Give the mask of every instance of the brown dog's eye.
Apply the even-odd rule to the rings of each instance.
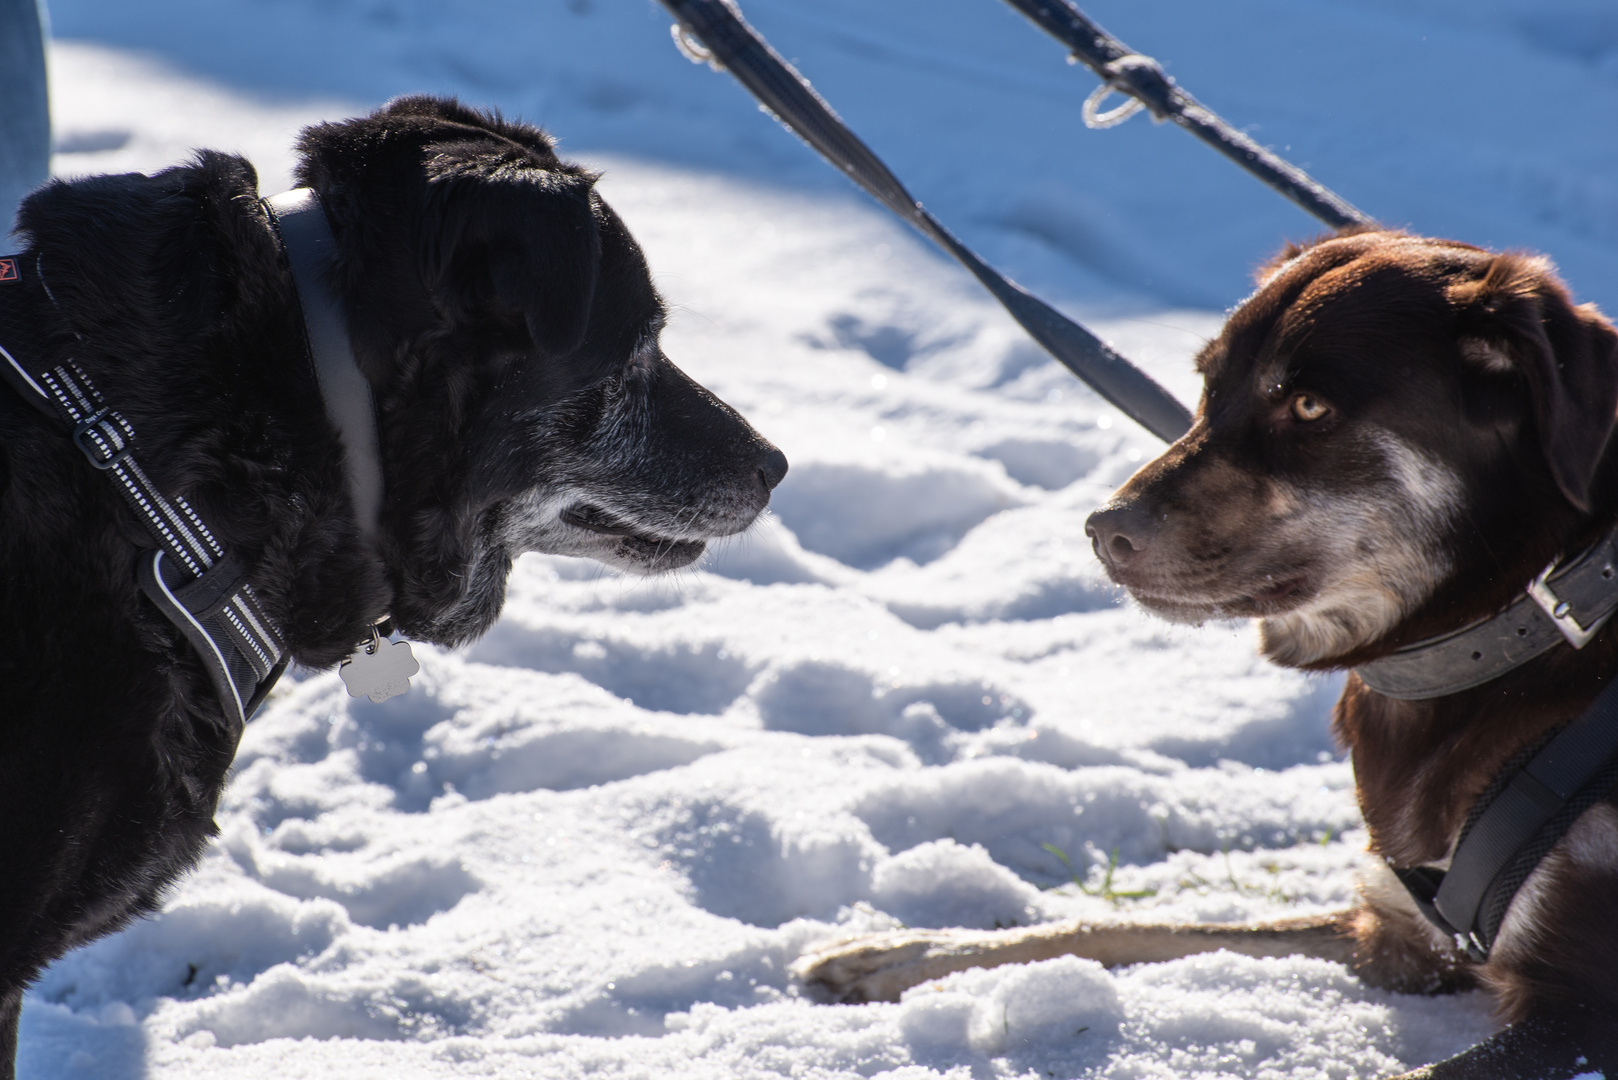
[[[1319,399],[1307,393],[1298,393],[1291,399],[1290,410],[1294,418],[1302,422],[1311,422],[1319,420],[1329,412],[1329,406]]]

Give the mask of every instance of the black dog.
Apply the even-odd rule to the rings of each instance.
[[[498,617],[513,557],[527,550],[587,556],[642,574],[689,565],[710,539],[747,528],[787,469],[784,455],[662,356],[657,339],[665,315],[638,247],[581,168],[559,162],[543,132],[438,99],[407,98],[362,119],[313,127],[302,134],[298,182],[320,194],[337,244],[329,283],[345,316],[354,358],[372,390],[385,491],[373,540],[354,511],[338,432],[328,420],[306,350],[300,296],[248,161],[212,151],[155,176],[123,175],[54,183],[28,198],[18,220],[29,245],[16,262],[39,274],[49,295],[35,328],[50,364],[71,359],[137,432],[140,462],[161,493],[188,502],[247,571],[246,581],[292,660],[317,669],[338,663],[387,615],[409,637],[452,646],[479,636]],[[22,991],[49,961],[158,907],[163,890],[194,863],[214,830],[213,811],[242,730],[194,650],[136,582],[141,551],[156,546],[139,516],[56,423],[0,387],[0,882],[0,1075],[11,1076]]]

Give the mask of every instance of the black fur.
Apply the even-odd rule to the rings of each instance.
[[[19,224],[59,307],[41,314],[55,353],[72,356],[139,432],[139,460],[166,492],[183,494],[238,558],[299,664],[326,668],[346,655],[384,613],[408,636],[452,646],[481,634],[498,615],[512,559],[524,549],[583,554],[646,573],[691,562],[707,538],[743,530],[764,507],[787,462],[732,411],[685,377],[656,348],[664,313],[634,239],[593,191],[594,176],[557,160],[543,132],[440,99],[404,98],[365,118],[307,130],[297,179],[321,193],[340,249],[331,281],[345,309],[357,359],[374,390],[386,481],[380,559],[361,544],[348,499],[337,438],[327,422],[305,354],[293,285],[246,160],[213,151],[151,177],[134,174],[52,183],[25,202]],[[164,889],[192,865],[215,830],[212,816],[239,737],[187,643],[136,587],[136,553],[155,546],[104,475],[91,468],[60,429],[5,388],[0,392],[0,865],[0,1075],[10,1075],[22,990],[49,961],[158,907]]]

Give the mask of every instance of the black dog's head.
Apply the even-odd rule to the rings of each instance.
[[[1086,526],[1110,574],[1150,610],[1179,621],[1256,616],[1265,654],[1282,663],[1313,667],[1359,662],[1392,647],[1491,614],[1552,558],[1566,553],[1614,510],[1614,491],[1602,463],[1618,402],[1618,335],[1592,306],[1576,307],[1544,259],[1373,230],[1288,250],[1263,272],[1259,287],[1197,359],[1206,385],[1193,428],[1156,460],[1143,467]]]
[[[512,558],[525,551],[587,556],[641,574],[687,566],[701,555],[706,540],[742,531],[755,520],[788,467],[785,458],[732,410],[675,368],[658,347],[665,313],[639,248],[621,222],[593,190],[594,176],[558,160],[544,132],[444,100],[419,97],[398,100],[366,118],[313,127],[302,135],[299,181],[322,194],[340,250],[332,282],[345,301],[355,353],[376,393],[386,484],[383,530],[394,589],[393,615],[403,631],[426,640],[457,644],[481,633],[498,614]]]

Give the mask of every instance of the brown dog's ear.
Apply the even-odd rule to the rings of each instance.
[[[1477,277],[1449,287],[1449,298],[1456,305],[1461,352],[1468,360],[1496,373],[1511,369],[1526,381],[1544,457],[1558,486],[1569,502],[1582,511],[1590,510],[1590,485],[1612,432],[1618,407],[1618,334],[1593,305],[1575,306],[1547,259],[1508,252],[1488,260]]]
[[[585,336],[600,264],[601,247],[592,199],[593,175],[539,168],[480,148],[459,162],[450,154],[440,154],[430,183],[426,263],[436,290],[451,307],[477,308],[491,304],[523,322],[536,349],[555,357],[578,349]]]

